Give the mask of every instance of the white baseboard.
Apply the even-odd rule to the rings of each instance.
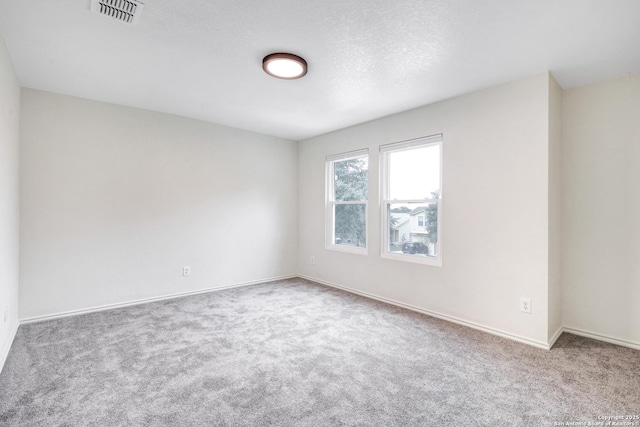
[[[300,277],[300,278],[369,298],[433,317],[445,320],[488,333],[543,349],[549,350],[564,332],[634,349],[640,350],[640,343],[630,341],[586,331],[571,327],[560,327],[550,339],[548,343],[535,340],[448,315],[425,309],[391,299],[312,277],[300,275],[288,275],[203,289],[129,301],[121,303],[105,305],[21,319],[15,323],[9,342],[5,346],[0,354],[0,373],[5,362],[18,329],[21,324],[25,324],[102,311],[159,301],[247,286]]]
[[[551,349],[555,343],[562,334],[564,331],[564,329],[561,325],[554,334],[549,340],[549,349]]]
[[[20,324],[26,324],[79,315],[109,310],[125,307],[172,299],[188,296],[247,286],[294,278],[299,277],[296,275],[283,276],[268,278],[252,281],[226,285],[198,290],[164,295],[163,296],[146,298],[119,303],[98,306],[56,313],[42,316],[38,316],[20,319]]]
[[[604,335],[586,331],[575,328],[569,327],[564,327],[562,331],[568,333],[589,338],[596,340],[605,342],[630,348],[640,350],[640,343],[632,342],[627,340],[611,337]]]
[[[4,345],[0,354],[0,371],[1,373],[9,353],[11,348],[21,322],[16,321],[10,333],[8,341]]]
[[[302,278],[314,282],[339,289],[352,293],[400,307],[416,312],[455,323],[505,338],[527,344],[542,349],[549,350],[552,346],[546,343],[496,329],[452,316],[428,310],[388,298],[379,296],[344,286],[311,277],[299,275]]]

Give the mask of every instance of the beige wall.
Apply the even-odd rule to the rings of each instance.
[[[14,71],[12,63],[2,38],[0,36],[0,372],[7,355],[18,325],[19,271],[18,267],[19,251],[19,120],[20,114],[20,87]]]
[[[565,91],[563,101],[563,303],[564,326],[574,330],[631,343],[640,349],[640,95],[640,73],[626,77]]]
[[[545,346],[548,342],[549,221],[549,75],[547,73],[473,93],[304,141],[299,145],[299,273],[304,276],[339,285],[476,325],[537,345]],[[380,258],[380,218],[378,182],[379,145],[437,133],[444,133],[443,154],[442,245],[443,267],[433,267]],[[369,254],[365,256],[327,250],[324,246],[324,214],[325,156],[362,148],[370,149]],[[520,296],[531,298],[533,314],[521,313],[519,309]],[[315,265],[310,264],[310,256],[315,257]]]
[[[633,161],[640,158],[640,75],[635,75],[563,92],[551,76],[544,73],[297,143],[178,117],[24,89],[22,99],[20,315],[23,319],[296,274],[345,287],[544,347],[563,325],[569,330],[640,347],[640,229],[638,225],[640,169]],[[436,133],[444,133],[443,222],[442,268],[379,259],[378,152],[379,145]],[[1,166],[0,204],[2,223],[0,304],[9,307],[9,322],[0,322],[0,344],[6,347],[18,320],[18,205],[17,200],[19,88],[8,55],[2,45],[0,74]],[[324,159],[328,155],[362,148],[370,149],[369,255],[361,256],[324,249]],[[519,312],[519,297],[532,298],[532,315]],[[194,269],[190,278],[180,276],[184,264]]]
[[[20,308],[23,319],[95,307],[292,275],[296,274],[297,214],[297,146],[295,142],[174,116],[32,90],[24,89],[22,97],[21,200],[22,211]],[[191,277],[182,277],[182,266],[192,267]]]
[[[549,255],[548,303],[549,309],[548,338],[551,343],[558,337],[562,327],[562,282],[561,271],[562,247],[561,242],[562,220],[562,90],[554,78],[550,75],[549,84],[549,220],[548,234],[549,238]]]

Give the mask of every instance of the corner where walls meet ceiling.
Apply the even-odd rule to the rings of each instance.
[[[135,25],[128,25],[89,11],[91,0],[0,0],[0,33],[5,40],[22,87],[31,88],[185,116],[270,135],[299,140],[533,74],[551,71],[564,89],[640,71],[640,2],[636,0],[494,0],[488,1],[410,0],[396,2],[385,0],[326,1],[290,0],[229,2],[205,0],[182,2],[166,0],[143,0],[144,9]],[[308,63],[308,75],[294,81],[273,79],[262,70],[262,58],[273,52],[287,52],[302,56]]]

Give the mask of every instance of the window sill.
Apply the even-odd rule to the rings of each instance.
[[[326,245],[326,249],[335,251],[355,254],[360,255],[368,255],[368,249],[360,247],[344,245],[329,244]]]
[[[442,267],[442,261],[441,257],[415,256],[402,254],[398,254],[386,252],[381,252],[381,258],[395,260],[403,262],[409,262],[413,263],[438,267]]]

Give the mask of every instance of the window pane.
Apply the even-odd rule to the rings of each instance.
[[[368,157],[357,158],[334,162],[334,183],[335,201],[363,201],[368,199]]]
[[[366,204],[337,204],[335,207],[335,244],[362,247],[366,247],[366,227],[365,223],[366,211]]]
[[[406,254],[425,257],[429,256],[433,257],[437,256],[438,222],[438,205],[434,203],[422,204],[395,204],[389,203],[387,207],[388,218],[389,246],[387,250],[392,253]]]
[[[440,144],[426,146],[392,152],[388,154],[389,168],[389,199],[404,200],[432,198],[437,198],[436,195],[440,193]]]

